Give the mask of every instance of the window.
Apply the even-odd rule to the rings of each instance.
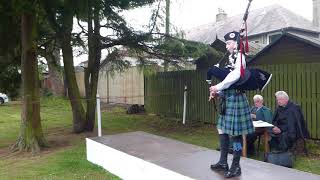
[[[278,33],[273,33],[268,35],[268,44],[272,43],[273,42],[279,38],[282,34],[283,33],[276,32]]]

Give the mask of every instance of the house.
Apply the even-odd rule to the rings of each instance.
[[[319,18],[320,10],[320,0],[313,0],[314,17],[313,22],[310,21],[301,16],[296,14],[285,8],[278,5],[274,5],[259,9],[250,11],[247,22],[248,26],[248,38],[250,47],[252,47],[254,54],[260,51],[262,48],[276,40],[284,32],[292,33],[318,39],[320,38]],[[228,32],[235,30],[235,31],[239,30],[242,20],[243,15],[238,15],[230,17],[227,17],[227,15],[223,10],[219,9],[219,12],[216,16],[216,22],[211,23],[199,26],[186,32],[186,39],[211,44],[217,39],[224,41],[223,36]]]

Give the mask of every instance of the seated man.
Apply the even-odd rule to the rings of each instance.
[[[263,97],[262,96],[257,94],[253,97],[254,105],[251,109],[251,118],[254,120],[261,120],[270,123],[272,123],[272,111],[264,105]],[[254,142],[256,141],[257,137],[258,136],[263,134],[263,130],[262,132],[260,127],[260,129],[255,128],[255,133],[249,134],[247,136],[247,148],[248,155],[253,154],[255,150],[254,149]]]
[[[275,115],[272,122],[274,126],[270,132],[271,139],[269,143],[272,151],[280,151],[284,152],[289,150],[291,148],[298,138],[308,138],[309,134],[305,126],[303,114],[301,108],[297,105],[290,101],[289,102],[289,97],[287,93],[283,91],[279,91],[275,93],[278,106],[275,112]]]

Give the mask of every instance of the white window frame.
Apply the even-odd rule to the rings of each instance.
[[[270,36],[279,35],[277,34],[281,35],[283,33],[281,32],[275,32],[273,33],[267,34],[267,45],[271,44],[270,43]]]

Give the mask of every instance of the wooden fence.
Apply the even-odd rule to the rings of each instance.
[[[206,72],[200,71],[180,71],[178,72],[163,72],[151,76],[145,77],[145,105],[148,112],[181,119],[183,114],[183,100],[184,86],[187,85],[187,106],[186,121],[199,121],[212,123],[216,122],[217,116],[212,102],[208,102],[209,88],[205,80],[206,78]],[[300,105],[303,111],[306,120],[307,126],[311,134],[311,139],[320,139],[320,81],[320,63],[309,63],[307,64],[293,64],[271,65],[261,65],[258,67],[274,74],[273,77],[267,88],[261,94],[264,98],[266,106],[274,110],[276,105],[274,94],[276,91],[283,90],[289,94],[291,100]],[[250,104],[252,104],[252,97],[259,92],[252,91],[247,93]]]
[[[132,104],[144,104],[144,82],[143,84],[144,77],[142,72],[136,67],[131,67],[123,72],[107,73],[105,69],[100,70],[99,75],[98,86],[97,93],[100,95],[101,101],[109,103]],[[81,96],[85,96],[84,72],[85,71],[76,71],[76,77]]]

